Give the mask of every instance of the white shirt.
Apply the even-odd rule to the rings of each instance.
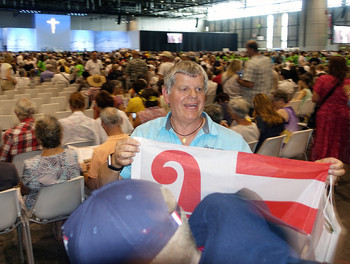
[[[94,141],[96,146],[106,141],[107,136],[104,140],[103,136],[104,136],[102,132],[104,131],[100,124],[95,120],[91,118],[86,116],[83,112],[77,111],[72,113],[70,116],[59,120],[63,128],[63,133],[62,146],[69,142],[86,141]]]
[[[134,128],[130,122],[128,117],[127,116],[125,112],[118,109],[117,110],[122,119],[121,129],[125,134],[130,135],[134,129]],[[102,128],[102,122],[100,117],[96,119],[96,120]],[[105,133],[106,138],[108,137],[104,129],[102,130],[104,131],[103,138]]]
[[[101,75],[101,70],[103,69],[103,65],[101,61],[101,60],[96,59],[98,60],[95,62],[91,59],[86,62],[85,69],[86,70],[91,74],[89,75]]]
[[[206,104],[213,103],[214,103],[216,95],[216,92],[218,84],[212,81],[213,80],[208,80],[207,90],[206,97]]]
[[[230,127],[230,128],[241,135],[247,143],[254,141],[258,141],[260,136],[260,133],[258,128],[256,124],[255,123],[251,123],[253,124],[247,126],[243,125],[238,125]]]
[[[71,75],[64,72],[60,72],[56,74],[55,73],[52,79],[52,81],[53,85],[58,84],[64,84],[65,86],[69,86],[71,78]]]

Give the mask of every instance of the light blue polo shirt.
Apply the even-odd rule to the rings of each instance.
[[[205,123],[189,146],[226,150],[251,153],[251,150],[246,142],[241,135],[230,129],[224,127],[212,121],[212,120],[204,111],[202,115],[205,119]],[[172,128],[170,123],[171,111],[166,117],[162,117],[149,121],[142,125],[137,127],[131,135],[131,137],[141,137],[153,140],[181,145],[183,145]],[[129,165],[122,170],[121,175],[124,179],[130,179],[131,175],[131,166]]]

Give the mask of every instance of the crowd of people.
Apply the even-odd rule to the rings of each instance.
[[[15,155],[42,148],[42,154],[26,161],[21,180],[10,165],[6,177],[0,177],[0,190],[19,184],[28,188],[28,193],[23,189],[27,207],[31,208],[35,202],[35,197],[40,188],[83,175],[88,189],[92,191],[115,179],[130,179],[133,159],[141,145],[134,137],[141,137],[180,145],[239,151],[251,153],[248,142],[258,141],[257,150],[265,139],[285,133],[289,134],[299,129],[297,115],[288,104],[298,90],[299,95],[293,99],[304,101],[311,99],[319,105],[311,157],[312,161],[330,163],[329,175],[340,176],[344,174],[343,162],[350,163],[350,103],[350,81],[348,77],[347,54],[325,52],[321,53],[289,52],[260,52],[256,41],[249,41],[246,46],[247,52],[193,52],[181,53],[165,51],[161,53],[121,50],[109,53],[83,53],[67,52],[3,54],[1,91],[37,86],[44,82],[66,86],[77,82],[77,91],[70,95],[69,106],[72,113],[69,117],[57,120],[54,116],[46,116],[34,121],[35,105],[28,97],[17,101],[15,112],[20,121],[19,125],[4,132],[0,155],[0,161],[11,162]],[[90,141],[99,146],[95,149],[90,163],[79,163],[75,152],[61,147],[78,141]],[[88,107],[94,109],[94,119],[83,114]],[[148,261],[156,256],[165,244],[154,254]],[[198,262],[199,254],[193,263]]]

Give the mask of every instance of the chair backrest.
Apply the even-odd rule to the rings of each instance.
[[[31,97],[31,95],[29,94],[23,93],[21,94],[16,94],[14,95],[14,99],[18,100],[19,99],[26,98],[30,99]]]
[[[42,104],[40,108],[40,112],[46,114],[51,115],[55,113],[56,112],[60,111],[60,104],[58,103],[50,103],[48,104]]]
[[[248,142],[248,144],[252,152],[254,153],[258,142],[257,140],[255,141]]]
[[[315,103],[313,103],[311,99],[307,99],[309,100],[306,100],[302,106],[301,106],[299,110],[298,115],[303,116],[313,113],[315,107]]]
[[[67,217],[83,202],[84,198],[84,176],[79,176],[75,178],[65,182],[60,183],[45,187],[40,190],[38,195],[34,206],[32,210],[33,215],[36,219],[40,219],[42,221],[51,221],[59,217]]]
[[[18,154],[14,156],[13,161],[12,163],[15,165],[20,176],[23,174],[24,160],[31,158],[37,155],[41,154],[42,151],[41,150],[37,150],[35,151],[31,151]]]
[[[25,92],[26,94],[30,94],[31,98],[36,98],[38,93],[39,93],[39,89],[34,89],[34,88],[32,89],[26,89]]]
[[[64,96],[59,96],[57,97],[51,97],[50,99],[50,103],[59,103],[60,105],[60,111],[65,111],[67,110],[67,106],[68,102],[66,97]]]
[[[280,136],[272,137],[265,139],[265,140],[259,149],[257,153],[257,154],[269,156],[279,157],[283,143],[283,141],[286,136],[287,135],[282,135]]]
[[[18,92],[14,90],[8,90],[3,92],[4,94],[5,95],[6,95],[8,99],[13,99],[15,94]]]
[[[94,114],[94,113],[93,109],[86,109],[85,111],[84,109],[84,114],[88,117],[93,118]]]
[[[51,93],[53,97],[56,97],[58,95],[59,89],[60,88],[46,88],[45,91],[45,93]]]
[[[58,96],[65,96],[67,99],[67,101],[70,97],[72,93],[73,92],[67,91],[62,91],[58,93]]]
[[[8,129],[14,127],[15,123],[15,116],[13,115],[0,115],[0,128],[3,130]]]
[[[291,101],[288,103],[293,109],[295,113],[298,113],[300,104],[301,102],[301,100],[297,100],[295,101]]]
[[[64,147],[72,146],[80,148],[78,147],[84,147],[93,146],[95,145],[95,141],[93,140],[91,141],[82,141],[72,142],[66,143]]]
[[[31,101],[35,103],[37,107],[37,112],[41,111],[40,110],[41,105],[45,103],[44,101],[46,100],[43,98],[31,98]]]
[[[302,155],[307,152],[306,151],[313,131],[313,129],[310,129],[306,130],[296,131],[292,133],[288,142],[283,148],[281,152],[281,157],[286,158],[290,158],[297,157]]]
[[[15,107],[17,100],[15,99],[9,99],[11,100],[6,100],[0,101],[0,114],[8,115],[9,114],[13,114],[14,112]]]
[[[6,233],[9,228],[13,227],[17,220],[17,219],[21,214],[19,202],[16,188],[13,188],[0,192],[0,210],[1,214],[0,221],[0,234],[2,233]]]
[[[37,97],[45,99],[44,100],[43,104],[44,103],[48,103],[50,99],[52,96],[52,94],[51,93],[41,92],[43,93],[39,93],[38,92]]]

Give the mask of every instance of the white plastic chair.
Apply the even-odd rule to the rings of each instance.
[[[254,153],[257,145],[258,143],[257,139],[256,141],[254,141],[248,142],[248,144],[252,152]]]
[[[51,97],[50,99],[50,103],[59,103],[60,105],[60,111],[66,111],[67,109],[67,98],[63,96],[59,96],[57,97]]]
[[[45,91],[45,93],[51,93],[52,95],[52,97],[54,97],[58,96],[59,89],[57,88],[47,88],[43,91]]]
[[[60,111],[60,104],[58,103],[49,103],[47,104],[42,104],[40,108],[40,113],[49,114],[47,115],[52,115],[56,112]]]
[[[31,243],[28,236],[28,226],[24,220],[22,216],[20,202],[19,204],[18,191],[20,191],[16,188],[13,188],[0,192],[0,210],[1,214],[0,221],[0,234],[7,234],[17,228],[18,239],[20,254],[21,263],[24,263],[23,247],[22,234],[22,227],[24,231],[23,233],[24,235],[24,241],[26,248],[28,263],[35,263],[31,261],[31,256],[32,252]]]
[[[95,145],[95,141],[93,140],[91,141],[82,141],[72,142],[66,143],[64,147],[67,148],[69,146],[79,147],[83,147],[94,146]]]
[[[67,100],[68,100],[70,96],[72,93],[73,92],[67,91],[62,91],[58,93],[58,96],[65,96]]]
[[[30,211],[24,206],[23,207],[24,212],[23,216],[26,223],[28,227],[28,238],[31,242],[30,222],[34,222],[38,224],[45,224],[62,220],[67,219],[72,212],[84,201],[84,176],[79,176],[75,178],[68,181],[56,184],[42,188],[39,192],[35,203],[33,207]],[[34,258],[33,253],[31,250],[31,258],[34,262]]]
[[[311,99],[309,99],[304,102],[304,103],[300,108],[298,114],[299,116],[303,116],[308,115],[312,113],[313,113],[315,107],[315,103],[313,103]]]
[[[43,98],[31,98],[31,101],[35,103],[37,108],[36,111],[39,112],[40,112],[40,108],[42,104],[44,104],[45,99]]]
[[[299,112],[299,108],[301,101],[302,100],[294,100],[296,101],[291,101],[287,104],[289,104],[289,106],[291,106],[296,114]]]
[[[37,97],[42,98],[44,99],[44,103],[48,103],[50,99],[52,96],[52,94],[50,93],[42,92],[44,93],[39,93],[38,92]]]
[[[19,99],[26,98],[30,99],[31,98],[30,94],[24,93],[20,94],[16,94],[14,95],[14,99],[18,100]]]
[[[15,155],[12,162],[16,167],[20,177],[23,173],[24,161],[25,160],[31,158],[37,155],[41,154],[42,150],[38,150],[34,151],[31,151],[22,153]]]
[[[0,101],[0,114],[7,115],[12,114],[14,113],[15,105],[17,101],[18,100],[12,99],[8,100],[6,100]]]
[[[15,116],[13,115],[0,115],[0,126],[1,130],[5,130],[11,128],[15,126]]]
[[[92,118],[94,117],[94,113],[93,109],[86,109],[85,111],[84,109],[84,114],[89,117]]]
[[[269,156],[278,157],[280,156],[280,153],[282,148],[283,142],[286,136],[287,135],[279,135],[281,136],[271,137],[266,139],[260,147],[257,153],[257,154]]]
[[[31,89],[26,89],[25,92],[26,94],[30,94],[30,97],[33,98],[37,98],[37,94],[39,93],[39,89],[34,89],[35,88]]]
[[[14,95],[17,94],[17,91],[13,90],[8,90],[3,92],[4,94],[5,95],[6,95],[8,99],[14,99]]]
[[[286,158],[293,158],[298,157],[302,155],[304,155],[305,160],[307,160],[307,156],[306,153],[309,143],[313,130],[314,129],[310,129],[306,130],[296,131],[292,133],[287,144],[283,147],[281,153],[281,157]]]

